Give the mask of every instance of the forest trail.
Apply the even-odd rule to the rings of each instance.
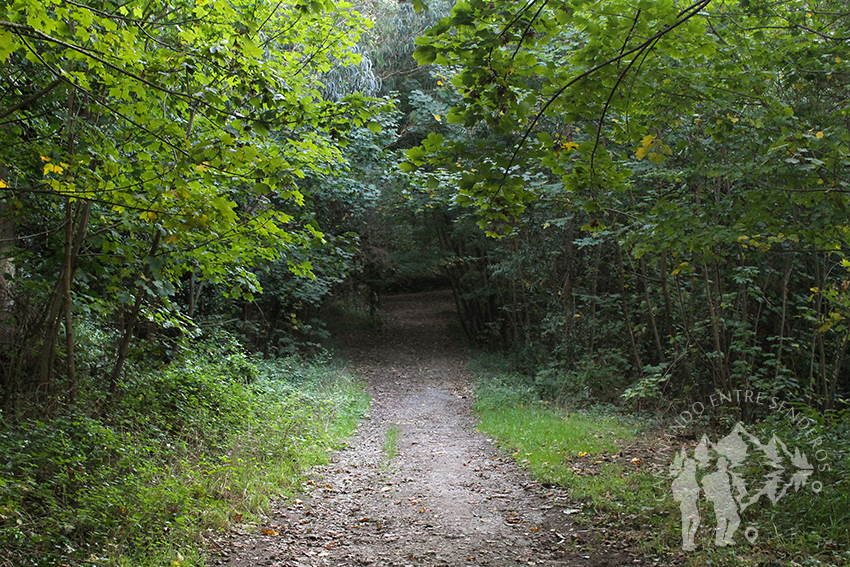
[[[279,503],[263,526],[254,533],[234,532],[223,554],[217,557],[218,565],[290,567],[349,566],[490,566],[543,565],[605,566],[641,564],[632,554],[608,552],[595,556],[578,553],[572,541],[598,537],[572,522],[568,497],[558,490],[539,486],[498,450],[484,434],[476,432],[472,406],[472,377],[464,370],[465,356],[462,342],[451,336],[450,323],[453,307],[450,294],[436,292],[383,298],[384,325],[381,331],[358,332],[342,338],[345,354],[367,383],[373,400],[370,412],[347,447],[334,454],[329,465],[314,470],[307,485],[310,492],[293,501]],[[397,454],[391,458],[387,455],[388,440],[396,437]]]

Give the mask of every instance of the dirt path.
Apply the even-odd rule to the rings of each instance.
[[[569,502],[562,493],[539,487],[498,451],[484,435],[476,431],[472,411],[471,378],[464,370],[463,346],[450,337],[448,320],[453,306],[449,294],[433,293],[384,298],[385,322],[382,331],[344,337],[345,353],[367,382],[374,401],[370,413],[346,448],[335,454],[330,465],[317,469],[308,484],[313,490],[296,501],[279,505],[265,526],[272,534],[235,534],[222,564],[234,566],[398,566],[635,565],[634,557],[619,554],[593,558],[574,551],[573,539],[588,536],[571,523]],[[389,430],[398,431],[397,454],[389,460],[385,448]]]

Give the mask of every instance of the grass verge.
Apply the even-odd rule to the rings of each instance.
[[[233,523],[256,520],[268,507],[271,498],[295,492],[306,468],[326,461],[328,453],[352,432],[369,402],[366,393],[344,369],[328,361],[307,362],[294,358],[253,362],[237,349],[224,353],[219,345],[208,345],[160,372],[132,372],[108,411],[93,412],[75,408],[49,419],[2,424],[0,439],[0,567],[33,567],[65,565],[200,567],[204,564],[209,539]]]
[[[782,565],[850,565],[850,466],[847,443],[848,423],[818,424],[822,460],[815,475],[822,488],[815,495],[812,490],[788,491],[775,506],[765,497],[744,512],[736,546],[716,547],[713,541],[715,520],[710,503],[700,501],[701,527],[697,537],[697,551],[685,553],[682,549],[681,512],[672,497],[669,465],[677,449],[663,437],[663,428],[650,428],[635,419],[609,410],[597,411],[557,407],[539,399],[533,384],[513,373],[498,359],[486,357],[474,360],[470,366],[477,376],[475,411],[479,419],[479,429],[492,437],[543,484],[562,486],[582,509],[577,518],[588,525],[615,531],[626,544],[661,562],[692,566],[729,565],[777,566]],[[807,435],[786,420],[770,420],[747,428],[760,439],[767,440],[774,434],[792,448],[813,443],[811,431]],[[759,534],[754,542],[745,541],[744,529],[749,535]],[[697,443],[697,435],[689,441],[692,449]]]

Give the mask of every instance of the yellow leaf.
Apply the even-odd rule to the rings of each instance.
[[[0,180],[0,188],[8,188],[9,186],[7,182],[3,180]]]
[[[569,152],[573,149],[577,149],[579,146],[577,143],[573,142],[565,142],[562,146],[565,150]]]
[[[635,155],[637,159],[643,159],[649,152],[649,148],[647,147],[641,147],[636,151]]]
[[[269,528],[263,528],[261,531],[265,534],[274,536],[279,535],[279,532]]]
[[[666,159],[662,153],[652,152],[648,154],[648,159],[653,162],[653,163],[658,164],[662,163]]]
[[[441,122],[441,116],[436,114],[433,115],[436,121]]]
[[[818,139],[822,139],[824,137],[824,133],[822,131],[818,131],[816,134],[816,136]]]
[[[441,81],[437,81],[437,85],[439,86],[443,86],[445,84]]]
[[[43,156],[40,156],[40,160],[48,162],[52,160],[49,157],[45,156],[41,155]]]
[[[179,241],[179,235],[176,233],[171,233],[166,239],[166,243],[175,243]]]
[[[651,134],[647,134],[641,141],[641,145],[644,147],[648,148],[653,142],[655,140],[655,136]]]
[[[842,61],[842,59],[840,57],[836,57],[835,61],[838,63],[841,63]]]
[[[727,116],[733,124],[738,122],[740,120],[737,118],[730,115],[732,114],[727,113]]]

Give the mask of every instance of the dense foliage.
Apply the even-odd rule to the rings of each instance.
[[[758,389],[825,410],[842,407],[848,393],[848,246],[846,216],[850,146],[848,103],[850,13],[842,2],[570,2],[535,0],[526,3],[473,1],[456,3],[452,13],[418,41],[417,59],[440,66],[445,85],[430,97],[444,106],[439,126],[418,146],[408,150],[405,170],[422,180],[451,223],[448,251],[467,327],[474,338],[514,347],[548,393],[631,399],[701,397],[716,390]],[[457,222],[470,207],[478,212],[477,224],[502,240],[490,243],[475,235],[469,221]]]
[[[129,0],[0,0],[0,178],[0,444],[10,463],[0,472],[2,549],[65,560],[103,552],[107,541],[137,552],[187,525],[221,525],[188,515],[185,503],[199,497],[216,510],[221,494],[184,476],[191,468],[217,475],[237,442],[254,443],[267,430],[280,435],[268,458],[284,462],[305,451],[314,435],[288,422],[297,394],[288,386],[301,367],[274,359],[304,349],[319,352],[328,327],[355,312],[363,324],[379,324],[382,292],[450,285],[468,341],[508,351],[520,371],[504,389],[531,387],[546,399],[667,407],[741,388],[774,394],[829,425],[846,419],[850,380],[850,232],[846,212],[850,187],[850,12],[841,0],[637,0],[437,0],[344,2],[336,0]],[[174,492],[167,525],[147,514],[163,486]],[[242,346],[210,347],[225,328]],[[739,418],[757,419],[757,409],[743,404]],[[329,297],[349,297],[329,309]]]
[[[9,80],[4,86],[0,149],[3,231],[2,388],[5,406],[30,395],[74,402],[85,378],[104,379],[114,395],[136,335],[164,329],[173,336],[193,329],[204,289],[216,288],[210,302],[251,302],[262,289],[255,267],[279,261],[295,275],[310,277],[314,256],[333,254],[337,247],[324,240],[318,224],[304,205],[302,186],[307,176],[339,171],[349,131],[358,128],[381,129],[371,118],[386,103],[355,94],[331,100],[324,95],[320,76],[336,67],[356,64],[361,59],[354,47],[368,21],[344,3],[317,1],[308,3],[238,2],[3,2],[0,18],[0,64]],[[97,322],[116,337],[105,371],[77,367],[74,327],[80,319]],[[323,260],[322,269],[339,279],[340,269]]]
[[[196,345],[196,352],[182,357],[165,371],[130,374],[122,402],[114,407],[108,419],[65,409],[52,419],[28,419],[0,431],[0,449],[5,457],[0,468],[0,565],[14,567],[67,564],[152,565],[203,565],[216,533],[267,512],[269,499],[297,490],[305,468],[326,461],[327,451],[352,431],[369,400],[346,372],[320,361],[309,364],[294,358],[263,362],[251,361],[234,340],[223,337]]]

